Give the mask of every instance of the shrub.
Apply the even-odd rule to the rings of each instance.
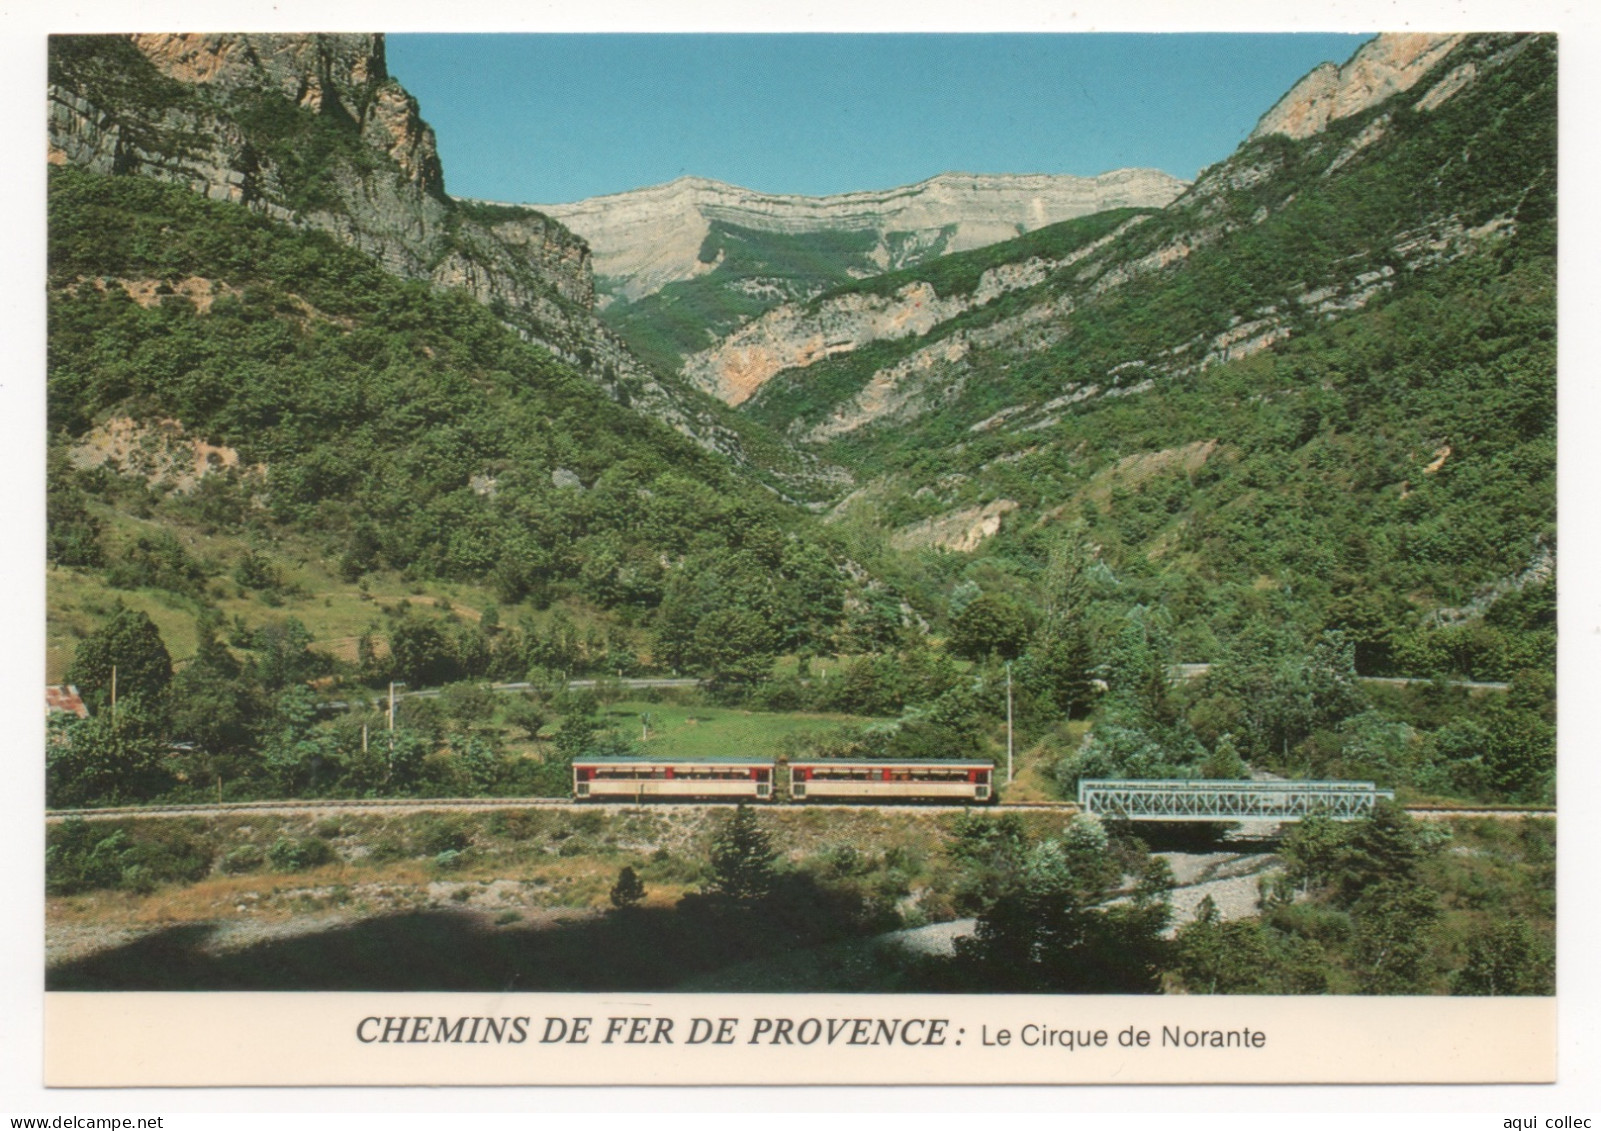
[[[435,819],[431,819],[418,825],[418,842],[426,854],[436,856],[447,851],[462,852],[470,846],[471,838],[467,830],[458,822]]]
[[[706,878],[708,866],[700,861],[691,858],[675,857],[665,848],[659,848],[651,855],[648,861],[639,871],[642,879],[656,883],[689,885],[700,882]]]
[[[254,871],[262,867],[265,862],[265,855],[259,847],[252,845],[243,845],[227,852],[219,862],[219,869],[226,874],[240,874]]]
[[[81,818],[71,818],[58,829],[51,830],[46,850],[46,889],[49,894],[71,894],[82,891],[117,886],[132,850],[126,834],[121,828],[102,835]]]
[[[336,859],[335,853],[325,841],[312,837],[295,840],[280,838],[267,850],[266,857],[273,870],[281,872],[305,871],[331,862]]]
[[[514,841],[528,840],[538,832],[539,819],[537,814],[523,810],[508,810],[491,812],[484,827],[493,836],[509,838]]]
[[[139,894],[148,894],[157,888],[157,881],[150,868],[144,865],[136,863],[130,865],[124,869],[117,886],[121,889]]]
[[[410,854],[404,845],[397,838],[386,836],[377,840],[372,846],[368,858],[375,863],[387,862],[407,858]]]
[[[436,854],[431,861],[433,868],[441,872],[457,870],[466,864],[468,855],[465,851],[454,849],[446,849]]]
[[[49,832],[46,854],[46,882],[48,894],[70,894],[86,890],[118,888],[147,894],[162,882],[194,882],[209,872],[213,859],[208,847],[178,833],[154,839],[139,839],[121,827],[103,828],[76,818]]]

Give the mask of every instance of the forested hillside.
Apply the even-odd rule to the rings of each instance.
[[[861,485],[833,516],[862,535],[887,528],[901,545],[935,544],[987,507],[1006,516],[998,534],[970,556],[930,554],[926,565],[956,584],[966,579],[1028,599],[1054,532],[1076,525],[1106,565],[1168,616],[1182,660],[1221,660],[1258,616],[1304,632],[1339,631],[1354,648],[1362,674],[1496,678],[1551,667],[1555,512],[1555,58],[1551,39],[1471,38],[1438,66],[1438,75],[1477,75],[1439,102],[1426,83],[1302,140],[1264,135],[1206,174],[1171,208],[1123,227],[1099,249],[1037,284],[956,315],[924,334],[876,342],[774,377],[743,408],[858,470]],[[1005,244],[869,283],[882,292],[926,278],[944,293],[967,261],[969,277],[1004,256]],[[1014,262],[1039,254],[1020,242]]]
[[[1255,136],[1166,209],[1107,211],[820,294],[762,316],[836,342],[807,321],[921,301],[931,323],[862,337],[761,381],[731,428],[732,410],[665,378],[677,418],[597,356],[538,338],[486,296],[245,200],[209,200],[169,177],[64,157],[50,178],[51,678],[77,682],[98,713],[52,747],[51,800],[58,805],[193,794],[563,792],[575,754],[650,747],[653,709],[749,711],[748,742],[779,755],[984,756],[1002,752],[1009,677],[1022,770],[1013,797],[1068,797],[1081,775],[1369,777],[1412,798],[1549,801],[1554,787],[1555,523],[1555,42],[1544,37],[1467,37],[1418,85],[1303,137]],[[787,262],[802,294],[834,269],[800,246],[719,227],[722,261]],[[439,700],[407,702],[388,750],[368,741],[388,720],[376,711],[317,716],[316,701],[360,702],[392,681],[448,690]],[[568,676],[695,676],[706,682],[668,705],[628,701],[620,684],[574,695]],[[683,302],[684,332],[655,350],[665,360],[739,312],[701,307],[691,280],[653,296]],[[301,107],[273,164],[320,161]],[[113,666],[122,671],[120,725],[106,721]],[[531,681],[527,695],[490,697],[488,679]],[[457,225],[505,218],[458,202]],[[830,503],[822,517],[791,501],[802,492]],[[1506,691],[1454,687],[1462,679],[1505,681]],[[1370,676],[1413,677],[1409,688],[1363,683]]]

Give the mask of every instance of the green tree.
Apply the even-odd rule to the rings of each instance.
[[[507,770],[506,761],[490,742],[480,735],[470,735],[451,739],[451,747],[456,757],[458,766],[465,778],[468,789],[475,795],[486,795],[492,793],[504,778]]]
[[[290,685],[274,697],[261,748],[261,765],[268,775],[279,796],[291,797],[303,795],[329,783],[325,769],[333,759],[333,736],[320,731],[317,726],[316,701],[309,688]]]
[[[53,453],[48,477],[46,549],[48,562],[66,566],[97,567],[104,563],[104,554],[100,542],[102,524],[88,509],[84,494],[70,483],[66,459],[57,459]]]
[[[1001,895],[1015,885],[1027,858],[1027,838],[1021,818],[1015,812],[994,816],[965,811],[957,820],[953,829],[955,835],[948,849],[949,856],[958,867],[961,880],[954,898],[958,909],[966,914],[986,911]]]
[[[118,699],[136,695],[152,707],[159,702],[172,677],[171,657],[154,622],[142,611],[126,608],[119,603],[109,619],[80,643],[65,677],[67,682],[76,685],[93,711],[108,708],[111,699],[113,668],[115,672]]]
[[[1480,928],[1467,940],[1467,961],[1452,977],[1452,991],[1457,994],[1481,996],[1516,996],[1549,995],[1554,993],[1554,962],[1550,948],[1539,940],[1524,918],[1514,917]]]
[[[1080,816],[1059,837],[1032,848],[1018,878],[979,918],[974,934],[957,942],[958,961],[972,981],[1020,992],[1156,992],[1165,962],[1166,944],[1161,936],[1170,915],[1166,896],[1172,880],[1164,861],[1137,851],[1131,861],[1136,879],[1131,900],[1112,903],[1124,877],[1124,863],[1098,819]]]
[[[298,618],[290,617],[283,621],[267,624],[252,634],[252,646],[256,652],[256,673],[266,691],[273,692],[313,679],[329,670],[330,663],[327,655],[311,651],[312,634]]]
[[[961,657],[979,661],[995,656],[1008,660],[1015,659],[1022,651],[1028,640],[1028,623],[1026,615],[1017,602],[1003,595],[983,594],[969,602],[951,622],[949,645],[953,653]]]
[[[54,723],[46,745],[46,803],[54,808],[125,804],[149,800],[174,784],[167,766],[167,747],[161,735],[162,723],[137,697],[119,704],[117,712]]]
[[[1171,967],[1191,993],[1278,994],[1325,992],[1327,960],[1315,941],[1286,935],[1253,918],[1223,922],[1210,895],[1202,899],[1195,919],[1176,933]]]
[[[202,627],[199,631],[202,637],[194,656],[171,681],[170,735],[176,740],[195,744],[208,755],[225,756],[242,753],[251,746],[264,709],[257,689],[227,647]]]
[[[390,632],[391,666],[396,678],[415,688],[438,686],[448,682],[459,670],[449,643],[436,621],[417,617],[403,617],[393,623]]]
[[[1433,973],[1431,950],[1431,932],[1441,914],[1437,895],[1424,886],[1398,882],[1382,883],[1368,891],[1351,907],[1353,927],[1351,958],[1361,993],[1388,995],[1430,992]]]
[[[523,694],[509,697],[503,709],[504,718],[508,724],[522,731],[528,740],[533,741],[538,739],[540,732],[548,720],[546,713],[538,700],[525,691]]]
[[[713,874],[705,893],[746,905],[758,903],[772,894],[777,875],[775,851],[768,833],[761,828],[756,814],[742,802],[719,830],[713,842],[710,860]]]
[[[1204,778],[1219,780],[1238,780],[1245,776],[1246,768],[1240,756],[1232,735],[1225,732],[1218,740],[1211,753],[1207,755],[1201,766],[1201,773]]]
[[[1054,707],[1069,717],[1086,713],[1093,701],[1092,671],[1094,664],[1088,621],[1092,592],[1091,574],[1096,552],[1084,541],[1081,527],[1052,546],[1040,586],[1042,617],[1019,674],[1024,681],[1044,691]]]
[[[741,607],[713,611],[698,623],[694,636],[695,655],[701,669],[714,685],[745,686],[761,682],[770,674],[774,657],[771,632],[755,613]]]
[[[1281,880],[1280,903],[1294,888],[1351,917],[1347,962],[1360,992],[1378,994],[1430,992],[1433,988],[1432,933],[1442,913],[1438,895],[1427,883],[1423,866],[1440,849],[1440,837],[1392,803],[1380,801],[1368,819],[1344,825],[1317,819],[1302,822],[1287,836],[1280,852],[1287,866]]]
[[[1488,783],[1498,796],[1535,800],[1546,799],[1554,795],[1555,753],[1555,681],[1551,671],[1530,671],[1517,673],[1504,699],[1491,705],[1483,717],[1487,741],[1483,756]]]
[[[495,695],[489,687],[483,684],[467,681],[446,684],[439,697],[441,707],[446,716],[468,731],[481,729],[487,725],[495,709]]]
[[[612,905],[619,909],[631,908],[642,901],[646,893],[644,885],[631,866],[624,866],[620,871],[616,882],[609,892],[609,899]]]
[[[1147,719],[1165,721],[1169,718],[1168,706],[1169,674],[1174,658],[1174,647],[1169,628],[1172,619],[1165,609],[1137,605],[1125,611],[1122,625],[1107,648],[1104,668],[1109,697],[1123,708]]]

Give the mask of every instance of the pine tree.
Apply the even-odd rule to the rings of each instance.
[[[741,903],[755,903],[771,895],[776,876],[775,864],[776,854],[768,834],[760,828],[755,814],[742,802],[733,816],[722,828],[714,841],[711,856],[714,876],[707,893],[720,895]]]
[[[615,884],[610,890],[609,897],[613,906],[620,909],[626,909],[639,903],[645,897],[645,888],[631,866],[623,866]]]

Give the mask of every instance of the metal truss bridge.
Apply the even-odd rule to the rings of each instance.
[[[1369,816],[1379,798],[1394,800],[1393,791],[1377,789],[1372,782],[1328,781],[1148,780],[1080,780],[1077,799],[1083,812],[1117,819],[1143,821],[1212,821],[1225,822],[1256,820],[1297,821],[1309,816],[1321,816],[1337,820],[1351,820]]]

